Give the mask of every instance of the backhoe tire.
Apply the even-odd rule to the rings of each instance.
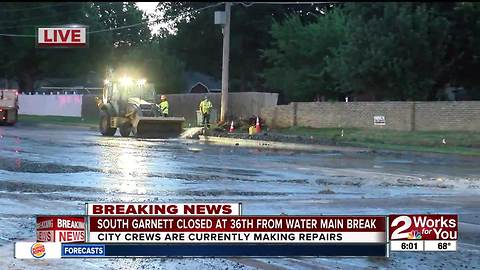
[[[133,137],[137,137],[137,128],[136,127],[132,127],[131,132],[132,130],[132,135]]]
[[[119,128],[120,133],[122,137],[129,137],[131,132],[132,132],[132,125],[128,123],[127,123],[123,125]]]
[[[116,128],[111,128],[110,125],[110,117],[106,112],[102,111],[100,113],[100,120],[99,127],[100,131],[103,136],[114,136],[114,135],[116,132]]]

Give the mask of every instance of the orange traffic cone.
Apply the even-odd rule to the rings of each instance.
[[[260,133],[261,131],[260,123],[259,118],[257,115],[256,126],[256,133]]]
[[[234,124],[232,119],[229,131],[231,134],[234,130]]]

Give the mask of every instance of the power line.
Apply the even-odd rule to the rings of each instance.
[[[98,33],[111,31],[123,29],[138,26],[150,23],[149,21],[145,21],[147,22],[143,22],[130,25],[117,27],[115,28],[105,29],[93,31],[89,31],[89,33]],[[221,3],[219,3],[207,6],[190,11],[184,12],[187,13],[192,13],[197,12],[210,8],[218,6],[224,4],[223,2]],[[177,18],[181,16],[171,16]]]
[[[30,25],[26,25],[16,26],[12,26],[0,27],[0,29],[5,29],[16,28],[20,28],[33,27],[38,25],[34,25],[32,24]]]
[[[8,34],[0,33],[0,36],[4,36],[15,37],[37,37],[34,35],[30,35],[14,34]]]
[[[255,4],[277,4],[281,5],[298,4],[307,4],[309,5],[316,4],[339,3],[337,2],[247,2],[248,4],[244,2],[238,2],[234,4],[241,4],[246,7],[249,7]],[[143,22],[126,26],[122,26],[117,28],[105,29],[88,32],[91,33],[98,33],[116,30],[124,29],[129,27],[133,27],[141,25],[145,23],[151,23],[149,22]],[[37,19],[41,19],[55,17],[59,15],[52,15],[50,16],[42,16],[26,18],[20,19],[14,22],[23,22]],[[224,2],[219,3],[199,8],[195,10],[184,12],[187,13],[192,13],[197,12],[213,7],[219,6],[224,4]],[[18,28],[25,27],[36,26],[32,25],[16,26],[13,25],[11,26],[0,27],[0,29]],[[30,9],[34,9],[45,8],[55,6],[64,6],[68,4],[66,3],[62,4],[54,5],[39,7],[33,7]],[[175,20],[181,16],[171,16],[171,18],[163,18],[160,20],[171,19]],[[16,34],[0,34],[0,36],[23,36]],[[64,14],[78,12],[77,10],[71,10],[73,11],[61,13]],[[79,3],[70,3],[67,5],[74,4],[81,4]],[[23,9],[17,9],[19,11]]]
[[[63,3],[59,4],[55,4],[43,6],[39,6],[26,8],[22,8],[8,9],[2,9],[3,12],[12,12],[21,11],[30,10],[46,8],[61,6],[67,6],[71,5],[84,4],[82,3]]]
[[[211,5],[196,9],[197,10],[187,11],[184,13],[192,13],[197,12],[210,8],[225,4],[225,2],[221,2],[219,3],[213,4]],[[175,17],[174,19],[176,19],[181,16],[176,15],[178,16],[174,17],[176,16],[167,17],[166,19],[171,19],[169,18]],[[166,18],[162,18],[162,19],[159,20],[166,20],[164,19]]]
[[[21,22],[25,22],[33,20],[40,19],[50,18],[58,16],[58,14],[53,14],[55,15],[43,16],[44,15],[40,16],[25,18],[17,19],[16,18],[15,23]],[[63,14],[72,14],[78,12],[78,10],[71,10],[69,11],[60,13]],[[0,21],[0,23],[7,22],[11,22],[11,20],[3,20],[5,21]]]
[[[142,22],[124,26],[114,27],[116,28],[104,29],[91,31],[87,32],[90,34],[94,34],[99,33],[112,31],[119,30],[127,28],[139,26],[141,25],[151,23],[148,21],[144,21],[146,22]],[[219,3],[207,6],[190,11],[185,12],[185,14],[192,13],[201,11],[210,8],[218,6],[224,4],[222,1],[221,3]],[[19,37],[37,37],[34,35],[24,35],[18,34],[0,33],[0,36]],[[175,18],[176,18],[180,17],[179,16],[178,14]],[[184,14],[180,14],[183,15],[185,15]]]
[[[28,28],[37,27],[40,25],[36,24],[31,24],[29,25],[22,25],[14,26],[0,27],[0,29],[4,29],[17,28]],[[61,22],[57,23],[51,23],[51,25],[65,25],[65,23],[64,22]]]
[[[248,2],[249,5],[248,5],[243,2],[238,2],[241,4],[247,7],[248,7],[255,4],[269,4],[288,5],[295,5],[300,4],[309,5],[320,4],[337,3],[341,3],[336,1],[334,2]]]
[[[89,33],[97,33],[111,31],[127,28],[132,27],[138,26],[146,23],[147,24],[151,22],[147,21],[146,22],[138,23],[130,25],[117,27],[115,28],[92,31],[89,31]],[[220,3],[219,3],[207,6],[190,11],[185,12],[186,14],[191,13],[198,12],[203,10],[221,5],[225,4],[222,2]],[[175,19],[181,16],[178,15],[176,16],[171,16],[171,18]],[[180,14],[183,15],[185,14]]]
[[[59,14],[52,14],[54,15],[44,16],[39,16],[26,18],[18,19],[13,22],[17,23],[20,22],[24,22],[39,19],[43,19],[55,17],[59,16]],[[72,10],[59,13],[62,15],[69,14],[73,14],[79,12],[79,11],[77,8],[76,10]],[[0,27],[0,29],[14,28],[18,27],[14,25],[10,25],[12,26]],[[84,2],[82,3],[74,3],[77,4],[83,4],[87,3],[88,4],[93,4],[89,2]],[[0,21],[0,23],[5,22],[11,22],[11,20],[3,20],[5,21]],[[20,27],[25,27],[23,26],[17,26]]]
[[[127,28],[134,27],[142,25],[146,23],[148,24],[150,22],[146,21],[148,22],[143,22],[130,25],[123,26],[107,29],[98,30],[92,31],[87,32],[90,34],[92,34],[104,32],[119,30]]]
[[[187,11],[187,13],[189,12],[191,13],[201,11],[205,9],[207,9],[213,7],[214,7],[225,4],[224,2],[222,2],[215,4],[211,5],[196,9],[196,10],[191,11]]]

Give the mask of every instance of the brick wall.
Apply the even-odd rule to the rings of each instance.
[[[269,106],[262,109],[261,115],[271,127],[285,127],[298,126],[318,128],[332,128],[336,127],[357,128],[379,128],[408,131],[415,130],[427,131],[440,130],[457,130],[480,131],[480,101],[458,101],[454,102],[338,102],[309,102],[293,103],[286,105]],[[374,125],[373,120],[374,116],[384,116],[386,125],[382,126]]]
[[[294,107],[292,103],[288,105],[281,105],[265,107],[261,110],[261,116],[265,119],[268,126],[273,126],[282,128],[286,127],[290,127],[296,124],[292,121],[294,120]]]
[[[460,101],[454,102],[441,101],[437,102],[415,102],[415,115],[414,126],[415,130],[455,130],[476,131],[480,131],[480,101]]]
[[[228,101],[229,105],[228,108],[227,119],[236,118],[246,118],[251,116],[260,114],[262,108],[277,105],[278,93],[250,92],[234,92],[229,94]],[[171,94],[166,96],[169,101],[171,114],[174,116],[182,116],[186,118],[187,122],[192,123],[196,123],[196,110],[198,110],[199,104],[205,95],[206,94]],[[221,94],[219,93],[209,93],[208,96],[217,112],[217,117],[219,120]]]

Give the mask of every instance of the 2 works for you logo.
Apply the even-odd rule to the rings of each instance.
[[[63,26],[43,27],[37,27],[36,43],[37,47],[42,48],[81,48],[88,47],[87,27],[80,25],[67,25]]]
[[[389,218],[390,222],[389,226],[390,236],[391,240],[458,240],[458,216],[449,214],[444,215],[436,214],[432,215],[390,215]]]

